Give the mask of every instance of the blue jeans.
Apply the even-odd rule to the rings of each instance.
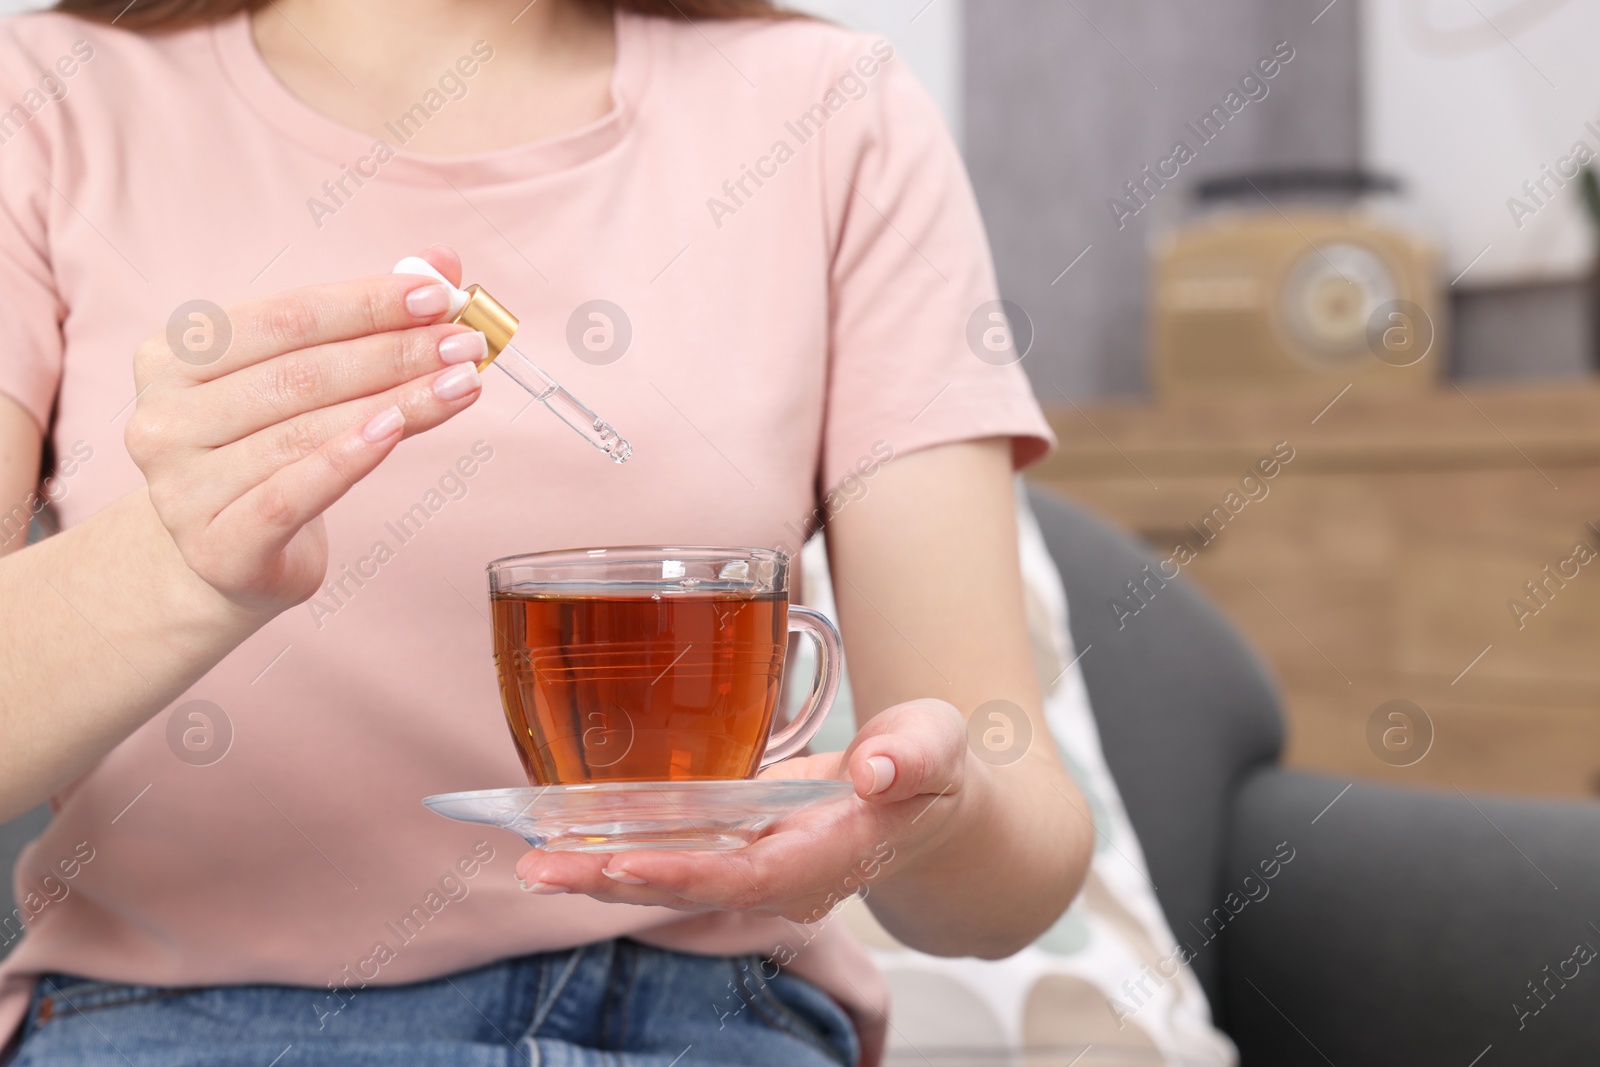
[[[341,1000],[326,990],[271,985],[176,988],[120,985],[57,974],[38,982],[13,1067],[513,1067],[700,1067],[704,1065],[784,1067],[853,1067],[859,1051],[851,1020],[832,999],[808,982],[776,970],[758,957],[689,956],[618,938],[569,950],[540,953],[413,985],[359,988]]]

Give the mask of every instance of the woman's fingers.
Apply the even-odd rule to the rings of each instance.
[[[966,722],[957,709],[942,700],[924,699],[896,705],[873,716],[858,733],[846,753],[847,768],[858,795],[875,803],[892,803],[924,795],[949,795],[959,789],[968,752]]]
[[[224,323],[208,324],[213,331],[228,330],[226,344],[211,340],[220,351],[178,358],[165,335],[159,335],[141,348],[136,365],[139,377],[149,379],[164,370],[192,381],[211,381],[287,352],[430,324],[441,318],[450,306],[447,288],[422,275],[386,274],[351,281],[312,286],[237,305],[226,310]]]
[[[604,855],[532,851],[518,861],[517,876],[526,884],[555,886],[610,902],[663,905],[694,910],[734,910],[781,915],[799,921],[812,921],[826,912],[830,896],[834,903],[866,886],[894,853],[872,814],[857,801],[818,810],[810,819],[785,820],[777,831],[740,850],[721,852],[644,850]]]
[[[217,513],[209,528],[222,544],[253,543],[264,560],[280,554],[297,532],[349,491],[355,483],[375,469],[401,439],[434,427],[474,402],[482,389],[475,366],[465,363],[445,370],[428,381],[412,383],[386,396],[369,398],[347,405],[325,423],[328,431],[314,444],[302,438],[307,453],[287,463],[266,463],[272,472]]]
[[[949,793],[959,784],[966,754],[966,724],[959,711],[945,701],[921,698],[888,708],[869,719],[844,753],[820,753],[788,759],[763,770],[758,777],[769,779],[850,778],[860,796],[881,803],[892,803],[919,795]]]
[[[731,910],[765,910],[805,921],[814,902],[830,894],[837,900],[858,891],[864,883],[862,869],[890,848],[876,819],[855,801],[826,817],[801,826],[780,829],[739,850],[716,854],[687,851],[642,851],[613,855],[602,873],[611,880],[644,887],[702,905]]]
[[[387,408],[399,407],[403,418],[402,438],[434,428],[473,404],[481,394],[482,383],[475,366],[469,361],[379,393],[312,411],[264,428],[238,442],[207,451],[196,462],[203,474],[184,485],[183,510],[198,521],[207,521],[220,514],[225,507],[284,468],[314,455],[329,443],[364,425]]]
[[[611,857],[603,854],[551,853],[536,850],[526,854],[518,865],[518,879],[525,891],[538,895],[581,894],[610,903],[663,906],[695,911],[712,910],[710,906],[696,903],[652,887],[620,882],[606,877],[603,871]],[[540,873],[524,877],[523,871]]]
[[[184,551],[190,566],[229,587],[247,606],[258,584],[264,586],[263,593],[284,576],[275,573],[274,563],[283,559],[283,549],[314,519],[376,467],[404,436],[404,418],[399,408],[391,405],[364,423],[338,436],[302,459],[279,470],[227,506],[206,526],[204,536],[194,539]]]
[[[220,447],[308,412],[377,394],[454,365],[479,362],[487,353],[483,334],[461,325],[440,324],[409,330],[393,331],[295,351],[264,360],[218,379],[193,386],[192,401],[199,423],[191,428],[191,438],[203,447]]]
[[[419,254],[459,289],[462,285],[462,264],[459,256],[451,247],[443,245],[433,245]]]
[[[779,915],[803,923],[823,918],[831,906],[860,889],[863,881],[842,873],[832,888],[820,886],[819,870],[830,869],[837,857],[827,848],[797,848],[791,840],[785,848],[795,850],[773,864],[747,854],[754,845],[735,853],[677,852],[634,852],[614,854],[598,865],[594,856],[584,863],[565,862],[565,854],[548,855],[543,863],[532,867],[524,884],[563,885],[570,891],[613,903],[666,906],[688,911],[742,911],[762,915]]]

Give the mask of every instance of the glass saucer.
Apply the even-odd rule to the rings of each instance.
[[[851,782],[832,780],[751,779],[671,782],[607,782],[557,786],[506,788],[434,795],[422,801],[430,810],[451,819],[500,827],[521,836],[533,847],[546,850],[608,853],[640,849],[734,850],[748,845],[777,821],[800,810],[855,794]]]

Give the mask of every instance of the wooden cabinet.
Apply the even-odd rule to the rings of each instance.
[[[1516,792],[1580,795],[1600,793],[1600,388],[1584,385],[1532,388],[1442,388],[1430,394],[1395,397],[1363,383],[1335,396],[1229,396],[1146,404],[1095,404],[1050,411],[1062,448],[1030,472],[1033,480],[1076,499],[1135,532],[1218,602],[1270,664],[1282,685],[1289,728],[1288,762],[1342,775]],[[1369,738],[1369,721],[1381,704],[1399,699],[1419,705],[1433,726],[1432,746],[1418,762]],[[1131,594],[1120,606],[1074,603],[1072,611],[1132,612],[1142,603]],[[1293,450],[1270,479],[1256,465]],[[1159,611],[1159,593],[1142,610]]]

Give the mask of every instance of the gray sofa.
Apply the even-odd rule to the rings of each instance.
[[[1600,1064],[1600,965],[1587,967],[1600,947],[1600,804],[1471,795],[1462,792],[1399,788],[1285,769],[1278,763],[1284,728],[1272,682],[1229,623],[1183,578],[1170,583],[1122,630],[1108,604],[1156,558],[1134,540],[1075,505],[1036,489],[1031,500],[1067,590],[1073,630],[1106,755],[1146,854],[1156,892],[1176,936],[1196,952],[1192,963],[1220,1024],[1240,1046],[1244,1067],[1586,1065]],[[1266,883],[1259,873],[1286,841],[1294,856]]]
[[[1107,756],[1142,842],[1160,901],[1177,936],[1188,943],[1219,1022],[1239,1044],[1245,1067],[1399,1067],[1593,1064],[1600,1061],[1600,968],[1572,962],[1579,943],[1600,949],[1600,805],[1402,789],[1287,770],[1278,764],[1284,729],[1273,687],[1262,667],[1226,620],[1182,578],[1168,584],[1134,623],[1121,630],[1106,603],[1155,558],[1127,536],[1074,505],[1038,491],[1032,501],[1072,605],[1072,626]],[[0,865],[9,870],[17,849],[48,819],[42,808],[0,829]],[[9,884],[0,896],[0,914],[10,913]],[[1262,864],[1276,862],[1272,880],[1261,878]]]

